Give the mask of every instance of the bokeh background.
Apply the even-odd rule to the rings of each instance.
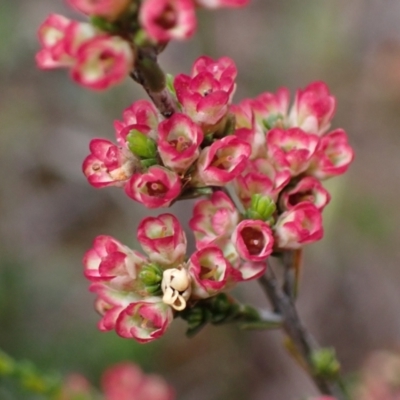
[[[134,247],[138,221],[148,211],[130,200],[118,189],[97,190],[89,186],[81,172],[81,162],[88,152],[88,141],[94,137],[113,137],[112,123],[130,103],[145,95],[140,87],[129,81],[105,93],[93,93],[72,83],[65,71],[43,72],[36,69],[34,55],[38,48],[36,29],[49,13],[56,12],[77,18],[61,0],[5,0],[0,2],[0,346],[17,359],[30,359],[44,370],[83,373],[96,384],[106,366],[121,360],[134,360],[147,371],[161,373],[173,384],[181,400],[293,400],[316,393],[313,385],[282,348],[282,335],[278,332],[240,332],[234,327],[208,327],[193,339],[186,339],[184,323],[176,321],[162,340],[142,346],[111,333],[100,333],[95,326],[99,316],[93,311],[93,297],[87,290],[88,282],[83,278],[81,259],[97,234],[109,234]],[[237,100],[287,85],[292,91],[318,79],[326,81],[337,98],[338,107],[333,126],[346,128],[357,158],[347,174],[326,183],[334,197],[324,214],[326,233],[324,240],[307,249],[299,303],[300,313],[313,333],[323,345],[336,347],[345,373],[355,374],[371,351],[378,349],[396,350],[400,345],[400,209],[400,2],[396,0],[301,0],[253,0],[247,9],[199,12],[199,30],[191,42],[171,44],[159,60],[169,73],[188,72],[196,57],[204,53],[216,58],[225,55],[235,59],[239,70]],[[238,294],[243,300],[266,307],[266,301],[255,282],[242,285]],[[14,386],[0,380],[0,400],[33,399],[30,395],[18,392]],[[190,202],[172,208],[187,223],[191,206]]]

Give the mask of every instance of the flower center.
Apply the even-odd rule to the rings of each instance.
[[[181,153],[190,147],[190,143],[187,142],[183,136],[179,136],[178,138],[173,140],[169,141],[170,145],[176,149],[179,153]]]
[[[265,239],[263,233],[251,227],[247,227],[242,230],[241,235],[245,244],[250,255],[256,255],[261,253],[265,246]]]
[[[167,192],[167,188],[163,183],[159,181],[154,181],[156,182],[150,182],[146,183],[146,185],[147,191],[150,196],[157,197],[161,197]]]
[[[294,206],[295,205],[299,203],[304,201],[308,201],[312,203],[314,203],[315,197],[311,189],[308,191],[295,193],[289,196],[288,200],[290,205]]]
[[[165,8],[164,12],[162,13],[160,17],[155,20],[155,23],[163,28],[163,29],[167,30],[171,29],[175,26],[177,22],[177,18],[176,13],[174,9],[171,5],[167,5]]]

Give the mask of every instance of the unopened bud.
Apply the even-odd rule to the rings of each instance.
[[[147,293],[154,295],[161,293],[161,284],[163,273],[162,269],[156,265],[150,264],[143,267],[138,276],[139,279],[143,284]]]
[[[336,357],[335,350],[328,348],[320,349],[312,353],[311,358],[315,371],[318,375],[327,379],[331,379],[335,378],[338,374],[340,370],[340,365]]]
[[[268,196],[263,195],[259,194],[254,194],[251,198],[251,204],[250,208],[246,211],[246,215],[248,219],[257,219],[265,221],[269,221],[276,210],[276,206],[274,201]]]
[[[130,151],[137,156],[144,159],[154,159],[157,153],[157,149],[155,141],[136,129],[132,129],[127,136]]]

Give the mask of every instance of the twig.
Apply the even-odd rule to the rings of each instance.
[[[130,75],[132,79],[141,85],[147,93],[159,111],[164,117],[169,118],[174,113],[178,111],[176,101],[168,90],[166,84],[166,77],[163,71],[157,62],[157,53],[155,48],[149,47],[147,48],[141,48],[137,49],[135,68]]]
[[[340,389],[338,385],[318,375],[315,371],[312,361],[312,354],[321,349],[316,342],[311,336],[302,324],[299,317],[291,296],[285,293],[279,285],[277,280],[271,268],[268,268],[266,274],[259,279],[259,283],[270,300],[274,309],[282,315],[283,319],[283,325],[282,327],[292,342],[305,364],[311,377],[322,394],[334,396],[339,400],[345,400],[346,396]]]

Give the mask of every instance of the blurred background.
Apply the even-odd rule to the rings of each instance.
[[[35,31],[48,14],[56,12],[79,19],[61,0],[13,0],[0,3],[0,347],[17,359],[30,359],[44,370],[82,373],[97,384],[105,367],[122,360],[136,361],[147,371],[161,373],[176,389],[180,400],[294,400],[316,393],[312,383],[282,348],[282,335],[278,332],[240,332],[234,327],[208,327],[192,340],[185,337],[185,326],[180,320],[173,324],[163,339],[149,345],[140,345],[111,333],[100,333],[95,326],[99,318],[93,309],[94,297],[87,291],[88,283],[83,277],[81,259],[97,234],[109,234],[134,248],[137,223],[148,211],[130,200],[117,188],[97,190],[89,186],[81,171],[82,160],[88,153],[88,143],[92,137],[113,138],[113,120],[120,118],[122,110],[145,93],[131,81],[103,93],[94,93],[73,84],[64,70],[43,72],[35,68],[34,55],[39,48]],[[224,55],[235,59],[239,72],[236,101],[287,85],[292,91],[315,80],[325,80],[339,102],[333,126],[346,129],[357,158],[346,175],[326,183],[334,196],[324,215],[326,234],[322,241],[306,249],[304,270],[298,304],[301,316],[322,345],[335,347],[345,373],[354,374],[374,349],[397,350],[400,346],[400,229],[399,197],[400,193],[400,1],[393,0],[378,1],[368,0],[254,0],[244,10],[199,11],[199,29],[191,42],[171,44],[159,59],[165,70],[173,74],[188,72],[194,60],[204,53],[216,58]],[[266,301],[255,282],[240,286],[240,299],[265,307]],[[0,400],[32,399],[7,384],[0,383]],[[187,224],[191,207],[190,201],[172,208]]]

